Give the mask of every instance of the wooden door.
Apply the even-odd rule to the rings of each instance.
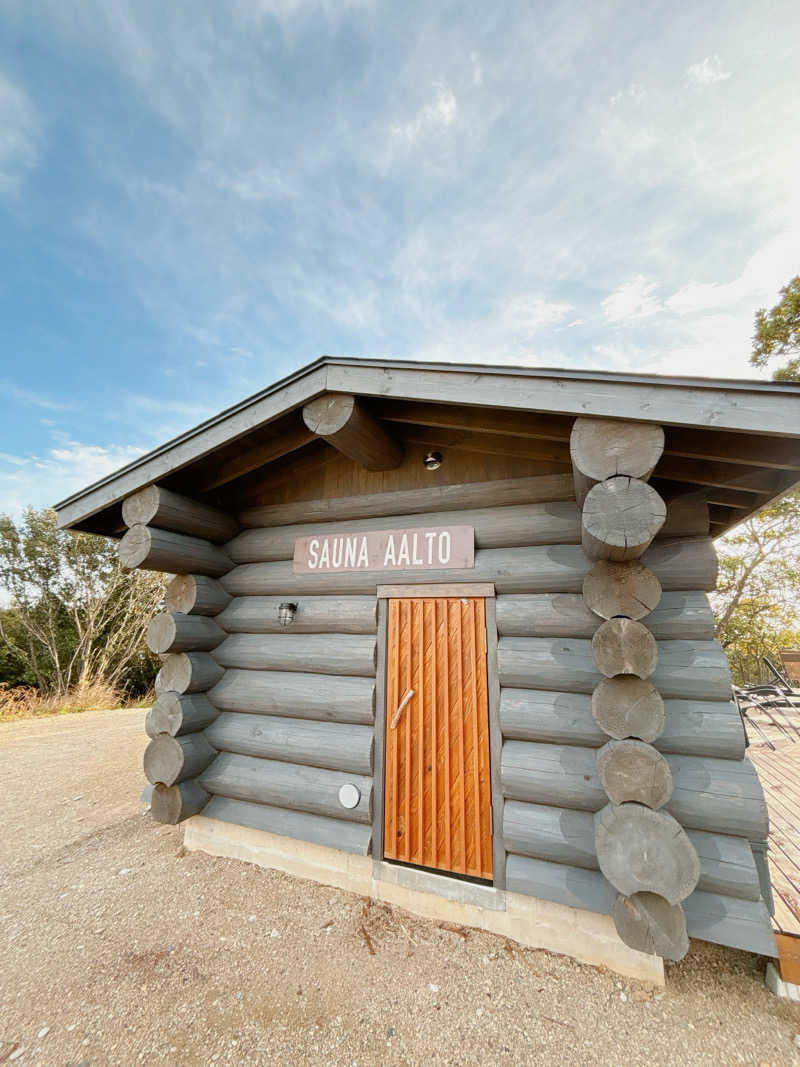
[[[485,879],[492,879],[491,792],[486,653],[485,604],[483,598],[389,598],[387,627],[384,822],[384,854],[386,858]]]

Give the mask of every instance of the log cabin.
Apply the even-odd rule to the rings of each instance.
[[[56,505],[60,526],[118,538],[122,563],[172,574],[163,612],[151,621],[147,643],[162,656],[144,761],[155,821],[185,825],[185,847],[260,864],[386,901],[432,919],[456,921],[655,982],[663,982],[663,961],[683,958],[693,937],[774,957],[763,848],[768,826],[763,792],[750,760],[708,598],[718,578],[714,539],[794,487],[800,478],[800,387],[786,383],[324,357]]]

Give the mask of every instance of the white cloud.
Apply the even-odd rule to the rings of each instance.
[[[472,65],[472,80],[474,85],[478,87],[482,86],[484,82],[484,69],[478,52],[474,51],[470,53],[470,61]]]
[[[29,96],[0,72],[0,195],[9,195],[17,192],[26,174],[38,165],[42,149],[42,123],[38,112]]]
[[[690,84],[699,87],[706,87],[731,78],[731,72],[725,71],[719,56],[715,54],[706,57],[699,63],[689,66],[686,73]]]
[[[653,296],[657,284],[648,280],[642,275],[637,275],[622,285],[602,302],[603,311],[608,321],[617,322],[646,317],[654,314],[660,310],[662,306],[659,300]]]
[[[413,119],[407,122],[392,124],[390,128],[392,135],[412,145],[423,136],[438,129],[449,127],[455,122],[457,111],[457,100],[452,90],[446,84],[440,83],[436,85],[436,95],[434,100],[424,105]]]
[[[63,412],[74,410],[73,405],[54,400],[47,396],[34,390],[17,386],[7,381],[0,381],[0,393],[4,394],[17,403],[56,412]]]

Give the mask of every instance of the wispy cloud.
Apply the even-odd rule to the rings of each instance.
[[[37,108],[25,90],[0,71],[0,196],[17,193],[27,173],[35,168],[40,160],[43,144],[43,124]]]
[[[706,57],[700,62],[689,66],[686,73],[689,82],[694,86],[704,88],[731,78],[731,72],[724,70],[722,62],[719,56],[715,54]]]
[[[390,124],[391,134],[413,146],[420,138],[437,130],[450,126],[455,122],[457,114],[457,100],[451,88],[445,84],[440,83],[435,86],[435,98],[423,106],[410,121]]]
[[[613,323],[650,316],[661,310],[661,302],[653,295],[658,285],[641,275],[637,275],[624,283],[615,291],[603,300],[602,308],[607,320]]]
[[[4,394],[16,403],[55,412],[66,412],[75,410],[75,406],[68,402],[56,400],[50,396],[33,389],[19,386],[7,380],[0,380],[0,393]]]

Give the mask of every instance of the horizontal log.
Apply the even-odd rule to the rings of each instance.
[[[545,689],[557,691],[591,693],[602,677],[591,656],[591,642],[583,639],[557,638],[531,638],[503,637],[498,642],[498,671],[502,686]],[[730,672],[726,657],[718,642],[662,641],[657,643],[658,664],[650,679],[662,697],[687,700],[727,700],[730,696]]]
[[[197,574],[218,577],[228,572],[233,564],[223,550],[202,539],[142,525],[137,525],[130,528],[120,541],[118,547],[118,555],[123,566],[130,569],[141,568],[175,574]]]
[[[153,784],[175,785],[187,779],[194,778],[210,764],[216,753],[203,733],[193,733],[180,737],[174,737],[167,734],[160,734],[150,741],[144,753],[143,764],[146,777]]]
[[[386,529],[462,525],[474,527],[476,548],[496,548],[538,545],[580,543],[580,519],[577,507],[572,501],[551,502],[455,511],[439,511],[418,513],[411,517],[407,514],[329,523],[302,524],[245,530],[226,545],[226,551],[236,563],[281,561],[293,559],[295,540],[300,537],[354,532],[361,533]]]
[[[201,778],[201,785],[208,791],[216,795],[368,824],[372,822],[372,779],[368,777],[295,764],[221,752]],[[346,808],[340,803],[339,794],[342,785],[353,784],[360,793],[359,803],[353,808]]]
[[[566,593],[555,594],[503,595],[496,598],[497,627],[499,636],[541,637],[568,637],[591,638],[604,620],[589,608],[581,595]],[[701,591],[676,591],[662,594],[657,606],[643,621],[656,639],[712,640],[715,635],[714,618],[707,595]]]
[[[150,813],[156,822],[174,825],[202,811],[209,800],[209,795],[199,784],[196,779],[192,779],[170,786],[154,784],[150,804]]]
[[[295,718],[322,721],[371,725],[375,716],[375,679],[301,673],[246,670],[226,670],[222,678],[208,694],[210,700],[219,710],[258,714],[271,714]]]
[[[240,513],[239,520],[245,528],[281,526],[300,523],[333,522],[389,516],[419,514],[427,512],[488,508],[511,505],[573,500],[573,481],[570,473],[437,486],[325,499],[317,499],[248,508]]]
[[[216,579],[207,576],[186,574],[188,575],[176,575],[168,585],[165,604],[168,611],[201,616],[216,616],[230,603],[231,597]]]
[[[666,499],[666,519],[657,537],[666,537],[708,536],[709,531],[709,511],[708,502],[705,497],[705,491],[694,492]]]
[[[148,627],[146,639],[147,646],[152,652],[160,654],[194,651],[209,651],[216,648],[225,638],[225,633],[213,619],[200,615],[186,615],[179,613],[164,612],[157,615],[152,619]]]
[[[360,399],[352,394],[330,392],[316,398],[305,405],[302,412],[305,425],[313,432],[350,459],[371,471],[391,470],[399,466],[403,457],[403,446],[392,438],[382,424],[369,413]]]
[[[731,760],[667,754],[666,758],[673,776],[673,794],[665,808],[683,827],[750,838],[765,837],[768,825],[766,806],[759,780],[749,760]],[[501,767],[501,785],[505,798],[592,812],[600,810],[608,801],[596,772],[596,753],[594,749],[505,740],[502,748]]]
[[[752,901],[696,890],[682,903],[689,936],[707,941],[769,956],[777,955],[769,917],[762,900]],[[617,894],[600,872],[509,854],[506,863],[506,888],[511,891],[605,914],[612,914]]]
[[[689,950],[689,943],[684,912],[680,904],[671,904],[659,895],[648,892],[641,892],[628,896],[621,894],[617,897],[612,913],[617,932],[625,944],[637,951],[675,961],[682,960]]]
[[[618,476],[597,484],[587,493],[582,512],[582,546],[589,558],[621,561],[638,559],[648,547],[663,526],[666,518],[666,505],[655,489],[642,480]]]
[[[295,718],[225,712],[205,731],[210,743],[218,750],[345,772],[372,775],[374,729],[370,726],[322,722]]]
[[[321,633],[374,634],[377,629],[377,600],[373,597],[353,597],[307,596],[298,601],[296,614],[290,627],[283,627],[278,620],[278,610],[285,597],[254,596],[235,598],[215,621],[229,633]]]
[[[626,803],[621,805],[608,804],[594,815],[595,839],[599,867],[606,879],[621,893],[628,897],[638,893],[655,893],[675,905],[685,899],[697,886],[700,875],[699,859],[682,826],[664,810],[655,811],[639,803]]]
[[[501,690],[500,711],[501,729],[506,739],[600,748],[609,738],[593,717],[589,695],[505,687]],[[664,702],[665,720],[663,731],[652,743],[661,752],[673,754],[703,756],[734,760],[743,759],[745,752],[745,737],[740,715],[732,701],[700,702],[668,699]]]
[[[393,584],[432,584],[464,582],[494,582],[497,593],[581,593],[584,579],[592,565],[579,545],[560,545],[505,549],[480,549],[475,552],[475,568],[423,570],[419,569],[294,574],[288,561],[238,565],[221,580],[224,588],[234,596],[255,595],[285,595],[298,599],[304,595],[317,594],[342,595],[375,594],[378,584],[385,584],[390,576]],[[650,548],[642,561],[655,572],[664,590],[689,589],[714,589],[718,564],[711,540],[690,538],[658,543]]]
[[[578,417],[573,424],[570,436],[570,451],[578,503],[582,505],[590,488],[595,484],[618,475],[625,475],[647,481],[664,451],[664,429],[658,424],[585,417]]]
[[[649,680],[632,675],[620,675],[612,678],[604,678],[593,691],[591,699],[592,716],[599,727],[612,738],[618,740],[633,738],[646,742],[653,742],[663,733],[666,718],[663,698]]]
[[[151,485],[130,496],[122,504],[122,518],[128,528],[141,524],[205,539],[214,543],[222,543],[234,537],[239,529],[239,524],[232,516],[219,509],[155,485]]]
[[[161,692],[147,714],[145,721],[145,729],[148,736],[152,738],[160,734],[168,734],[172,736],[180,736],[197,732],[209,725],[216,719],[218,712],[203,693],[191,695],[174,692]]]
[[[620,563],[608,560],[599,560],[592,567],[583,582],[583,596],[587,609],[606,620],[621,616],[635,620],[648,616],[656,609],[662,596],[662,588],[655,574],[638,560],[631,560]]]
[[[204,816],[234,824],[324,846],[359,855],[369,855],[371,850],[372,827],[341,819],[322,816],[267,805],[235,800],[220,796],[213,796],[203,812]]]
[[[672,791],[672,778],[667,760],[652,745],[636,739],[610,740],[598,751],[596,764],[598,777],[611,803],[615,805],[637,803],[655,810],[661,808],[668,801]]]
[[[156,683],[156,692],[173,691],[179,693],[193,693],[204,692],[219,682],[225,672],[206,652],[172,653],[166,657],[159,672]]]
[[[503,805],[503,841],[506,851],[553,862],[599,871],[595,842],[594,815],[588,812],[508,800]],[[759,876],[748,841],[744,838],[695,830],[686,830],[687,835],[700,860],[699,890],[757,901],[760,896]]]
[[[229,668],[275,671],[294,671],[362,677],[374,676],[376,668],[376,639],[370,635],[334,634],[278,634],[234,634],[227,637],[214,652],[214,657],[220,665]]]

